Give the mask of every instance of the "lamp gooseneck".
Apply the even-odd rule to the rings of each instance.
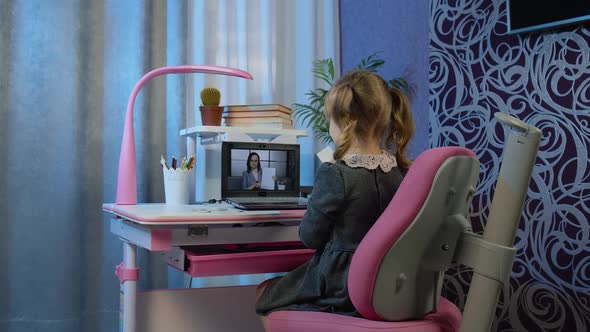
[[[144,75],[136,84],[133,89],[128,102],[127,107],[122,141],[118,169],[118,175],[116,199],[116,204],[123,205],[133,205],[137,204],[136,156],[135,149],[133,121],[133,109],[136,98],[139,92],[144,85],[153,78],[163,75],[170,74],[200,73],[222,75],[239,77],[249,79],[253,78],[248,72],[233,68],[220,66],[198,65],[181,65],[179,66],[173,66],[161,67],[153,70]]]

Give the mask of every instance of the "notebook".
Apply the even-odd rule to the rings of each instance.
[[[221,187],[222,199],[238,208],[248,210],[268,210],[303,209],[307,208],[307,199],[300,197],[300,146],[295,144],[286,144],[250,142],[222,142],[222,176]],[[254,169],[252,162],[257,160],[254,164]]]

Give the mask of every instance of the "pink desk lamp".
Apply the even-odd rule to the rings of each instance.
[[[135,85],[130,96],[127,106],[123,137],[121,147],[118,169],[118,178],[117,185],[116,204],[123,205],[137,205],[136,170],[136,159],[133,124],[133,108],[136,97],[143,85],[155,77],[167,74],[202,73],[223,75],[240,77],[248,79],[252,79],[252,77],[248,72],[233,68],[218,66],[196,65],[183,65],[177,66],[161,67],[153,70],[144,75]]]

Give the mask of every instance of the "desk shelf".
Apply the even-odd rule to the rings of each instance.
[[[217,126],[196,126],[180,130],[180,136],[194,136],[199,137],[204,141],[209,141],[217,139],[220,135],[229,134],[246,135],[254,139],[273,139],[280,136],[286,136],[303,137],[308,136],[307,130],[295,129],[285,129],[256,127],[239,127]]]

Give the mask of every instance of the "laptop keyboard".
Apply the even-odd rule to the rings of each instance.
[[[306,204],[308,199],[301,197],[263,197],[257,196],[259,197],[234,197],[230,199],[234,201],[240,203],[295,203]]]

